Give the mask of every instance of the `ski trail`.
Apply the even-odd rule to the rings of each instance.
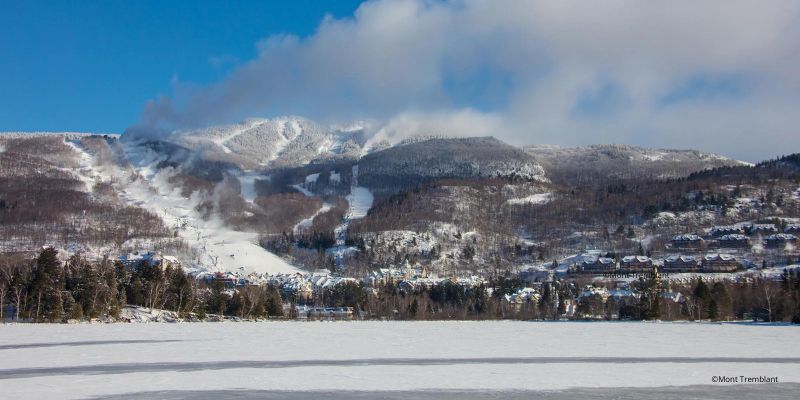
[[[302,220],[296,224],[293,228],[293,232],[297,233],[299,230],[307,228],[311,226],[314,218],[319,215],[328,211],[334,206],[330,203],[324,202],[320,208],[311,216]]]
[[[335,228],[336,245],[326,251],[334,255],[337,268],[342,268],[344,261],[344,254],[355,251],[355,248],[346,246],[347,235],[347,231],[352,220],[363,218],[371,207],[374,200],[374,196],[367,188],[358,186],[358,166],[357,164],[352,167],[352,174],[350,194],[346,198],[348,202],[348,209],[341,224]]]
[[[133,144],[127,144],[122,148],[126,158],[134,171],[117,166],[105,165],[101,167],[95,166],[92,157],[78,146],[74,147],[80,151],[82,164],[90,168],[95,178],[113,184],[121,200],[129,204],[144,208],[158,215],[167,227],[174,230],[179,236],[192,250],[194,257],[185,257],[181,260],[183,267],[190,271],[237,271],[275,274],[280,273],[293,273],[301,270],[258,245],[258,234],[254,232],[237,231],[230,228],[217,218],[203,219],[196,209],[203,199],[196,194],[188,198],[182,197],[181,189],[168,182],[172,172],[168,170],[158,170],[156,166],[162,157],[149,149]]]

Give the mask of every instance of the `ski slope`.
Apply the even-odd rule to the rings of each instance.
[[[131,163],[135,179],[131,179],[128,171],[114,165],[95,165],[91,156],[78,146],[73,145],[80,154],[81,171],[87,184],[96,180],[113,183],[121,199],[129,204],[145,208],[161,217],[167,227],[175,230],[178,234],[191,248],[196,257],[190,259],[182,258],[182,264],[187,270],[234,271],[253,272],[274,274],[300,271],[299,269],[258,245],[258,236],[255,232],[237,231],[230,228],[217,218],[203,219],[195,209],[201,199],[195,196],[188,198],[183,197],[179,188],[167,181],[172,173],[169,169],[157,170],[156,165],[162,160],[161,156],[146,148],[126,143],[124,148],[126,159]],[[243,194],[250,201],[255,198],[255,189],[244,189],[253,185],[243,184]],[[255,174],[249,174],[253,181],[261,176]]]

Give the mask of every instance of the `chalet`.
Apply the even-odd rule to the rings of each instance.
[[[734,234],[741,234],[745,233],[742,228],[734,225],[728,226],[716,226],[712,227],[710,232],[712,236],[717,237]]]
[[[800,224],[788,224],[784,230],[784,233],[789,234],[800,235]]]
[[[710,254],[703,257],[702,264],[702,268],[704,272],[733,272],[742,268],[742,264],[734,256],[726,254]]]
[[[581,263],[577,265],[578,269],[577,273],[578,272],[589,273],[596,273],[598,274],[614,272],[616,269],[616,263],[614,259],[606,257],[599,257],[592,259],[584,259]]]
[[[778,249],[782,249],[789,245],[794,245],[797,243],[797,239],[796,235],[783,233],[784,234],[775,234],[768,236],[764,239],[765,245],[768,248]]]
[[[720,248],[747,248],[750,244],[749,237],[745,235],[741,234],[730,234],[719,237],[717,242]]]
[[[700,271],[701,265],[699,260],[693,256],[683,255],[678,256],[674,255],[666,258],[664,261],[663,268],[664,272],[695,272]]]
[[[647,273],[652,272],[653,264],[652,260],[646,256],[625,256],[622,260],[620,264],[620,272],[627,273]]]
[[[262,287],[267,286],[268,282],[264,275],[254,272],[252,272],[246,276],[240,278],[240,284],[243,286],[260,286]]]
[[[747,233],[752,236],[757,235],[764,236],[774,234],[778,232],[778,230],[774,224],[753,224],[748,227]]]
[[[307,302],[311,300],[313,296],[313,291],[311,283],[307,281],[303,281],[297,283],[293,288],[292,292],[296,300],[302,302]]]
[[[540,298],[540,297],[536,289],[532,288],[522,288],[511,294],[504,295],[501,299],[501,303],[506,307],[519,312],[524,304],[537,304]]]
[[[704,245],[704,240],[699,236],[695,234],[680,234],[682,235],[677,235],[672,238],[672,244],[673,248],[680,249],[701,249]]]

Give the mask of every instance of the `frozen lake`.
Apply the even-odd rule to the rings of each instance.
[[[709,398],[793,398],[800,389],[800,327],[743,324],[524,322],[272,322],[262,323],[136,324],[84,325],[0,325],[0,398],[174,398],[295,399],[318,397],[322,391],[326,398],[444,399],[547,398]],[[714,376],[743,376],[778,377],[778,384],[713,383]]]

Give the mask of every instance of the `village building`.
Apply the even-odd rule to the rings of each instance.
[[[625,273],[648,273],[652,272],[653,266],[653,261],[649,257],[645,256],[626,256],[621,260],[620,267],[620,272]]]
[[[230,290],[235,289],[239,281],[239,277],[231,272],[221,272],[205,273],[205,272],[198,275],[197,278],[205,281],[209,285],[216,282],[221,282],[225,288]]]
[[[296,284],[293,288],[292,292],[296,301],[305,303],[310,302],[313,297],[313,290],[310,282],[306,281],[301,281]]]
[[[585,273],[602,274],[615,272],[617,268],[615,260],[607,257],[595,257],[597,258],[585,259],[579,264],[575,264],[574,272],[581,273]]]
[[[533,288],[526,287],[518,290],[514,293],[505,295],[500,299],[503,306],[516,312],[520,311],[525,304],[537,304],[540,298],[540,296],[537,290]]]
[[[742,265],[735,256],[726,254],[710,254],[703,257],[702,264],[702,268],[704,272],[734,272],[742,268]]]
[[[764,239],[765,247],[775,249],[782,249],[789,245],[796,245],[797,241],[797,236],[790,234],[783,233],[781,234],[775,234],[768,236]]]
[[[745,234],[744,229],[738,226],[732,225],[727,226],[716,226],[712,227],[710,232],[712,236],[717,237],[734,234]]]
[[[720,248],[748,248],[750,244],[750,241],[748,236],[741,234],[728,234],[718,238],[717,243]]]
[[[784,230],[784,233],[789,234],[800,235],[800,224],[787,224]]]
[[[664,272],[670,272],[674,273],[681,272],[696,272],[701,270],[701,266],[700,262],[696,257],[688,255],[674,255],[668,257],[664,260],[663,267]]]
[[[680,249],[700,249],[704,247],[705,243],[703,239],[699,236],[695,234],[681,234],[673,237],[671,241],[673,248]]]
[[[747,233],[752,236],[758,235],[765,236],[777,233],[778,231],[777,227],[773,224],[753,224],[748,227]]]

